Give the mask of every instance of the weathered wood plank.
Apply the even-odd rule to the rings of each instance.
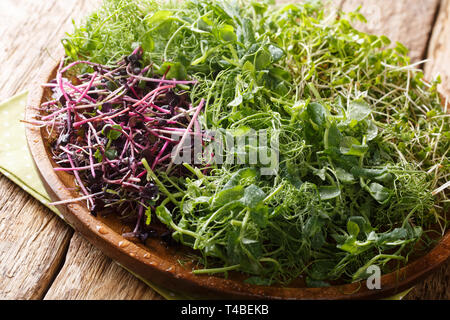
[[[163,299],[157,294],[151,290],[142,282],[108,258],[99,250],[94,247],[83,238],[79,233],[75,233],[71,240],[66,259],[66,262],[47,293],[44,298],[49,300],[58,299],[96,300],[109,299],[128,300]]]
[[[0,1],[0,56],[2,83],[0,90],[0,101],[26,88],[37,75],[42,64],[60,44],[60,40],[66,32],[72,29],[72,18],[78,19],[97,6],[98,0],[72,0],[62,1],[58,0],[38,1],[18,0],[14,1]]]
[[[0,290],[0,299],[38,299],[42,298],[59,267],[64,257],[72,232],[59,218],[6,178],[1,175],[0,180]]]
[[[48,288],[64,257],[72,232],[61,220],[7,179],[1,175],[0,183],[0,299],[41,299]],[[70,30],[71,22],[70,17],[83,14],[90,8],[92,1],[37,1],[15,0],[15,1],[0,1],[0,62],[2,66],[0,73],[2,84],[0,88],[0,99],[6,98],[26,88],[36,76],[40,66],[54,48],[59,45],[59,40],[66,30]]]
[[[356,10],[362,4],[361,12],[367,19],[367,24],[359,23],[355,23],[356,27],[363,31],[380,35],[387,35],[393,42],[398,41],[402,43],[410,49],[410,55],[413,61],[419,61],[423,59],[425,55],[428,41],[433,25],[435,18],[436,10],[438,9],[440,0],[425,0],[421,1],[401,0],[344,0],[342,6],[342,10],[347,12]]]
[[[439,88],[441,92],[450,98],[450,0],[443,0],[441,6],[431,38],[428,53],[429,62],[426,63],[425,68],[426,77],[433,78],[439,73],[441,76],[442,83]]]

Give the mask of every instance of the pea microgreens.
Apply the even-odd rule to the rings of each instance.
[[[427,82],[417,64],[410,64],[406,48],[398,43],[392,46],[388,38],[359,32],[350,25],[353,19],[365,20],[359,13],[331,13],[318,1],[277,6],[261,1],[241,1],[237,2],[194,0],[173,3],[121,0],[107,0],[102,8],[63,40],[69,62],[84,59],[97,63],[109,64],[140,46],[143,50],[143,61],[171,79],[197,78],[198,84],[185,88],[192,104],[197,105],[204,99],[204,109],[198,118],[204,127],[236,130],[265,129],[279,140],[280,168],[276,176],[261,176],[257,166],[227,164],[210,166],[206,172],[185,163],[189,175],[173,178],[166,171],[147,168],[149,180],[173,195],[160,198],[148,215],[154,214],[172,233],[173,239],[198,251],[203,268],[192,270],[196,273],[226,273],[236,270],[249,274],[247,282],[255,284],[288,283],[303,274],[309,286],[326,286],[338,281],[353,281],[365,278],[367,266],[378,265],[387,273],[405,264],[422,247],[428,249],[436,235],[442,234],[448,225],[444,215],[450,203],[445,189],[450,172],[450,122],[437,89],[438,79]]]

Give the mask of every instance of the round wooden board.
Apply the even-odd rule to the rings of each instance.
[[[184,251],[177,248],[169,248],[155,240],[145,246],[131,242],[121,236],[121,228],[119,224],[94,217],[90,213],[82,203],[73,203],[68,205],[61,205],[57,206],[66,221],[94,245],[111,258],[145,280],[174,292],[181,293],[193,298],[204,299],[355,299],[366,299],[385,298],[401,292],[411,287],[435,270],[450,257],[450,232],[447,232],[437,245],[427,254],[395,272],[381,276],[381,289],[369,290],[364,281],[350,284],[320,288],[261,286],[247,284],[237,278],[231,277],[227,279],[215,276],[201,275],[195,275],[190,272],[189,264],[183,266],[177,261],[184,258]],[[53,202],[79,197],[70,190],[74,185],[73,177],[65,173],[53,171],[55,164],[52,162],[42,129],[27,125],[26,133],[28,145],[35,164],[46,189]],[[40,85],[49,81],[55,77],[57,65],[50,63],[44,69],[42,75],[30,93],[26,111],[26,120],[30,121],[34,119],[37,107],[48,98],[49,92]]]

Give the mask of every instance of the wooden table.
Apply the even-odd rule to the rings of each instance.
[[[117,265],[90,244],[55,215],[5,177],[0,175],[0,299],[162,299],[159,295],[140,281]],[[30,82],[35,79],[40,66],[60,44],[61,37],[72,30],[71,18],[77,21],[84,15],[99,5],[99,0],[47,0],[43,1],[17,0],[1,0],[0,8],[0,101],[5,99],[27,88]],[[400,41],[409,47],[414,61],[431,59],[423,65],[426,76],[431,77],[440,72],[442,79],[441,91],[450,97],[450,0],[365,0],[362,11],[368,19],[368,24],[360,27],[375,34],[385,34],[395,41]],[[450,263],[446,263],[439,271],[417,286],[408,294],[407,299],[450,299]],[[345,10],[356,8],[363,0],[339,0],[334,3]]]

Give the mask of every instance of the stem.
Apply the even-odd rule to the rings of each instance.
[[[209,274],[220,273],[228,271],[236,270],[240,268],[240,264],[236,265],[230,266],[227,267],[215,268],[204,269],[194,270],[191,272],[194,274]]]

